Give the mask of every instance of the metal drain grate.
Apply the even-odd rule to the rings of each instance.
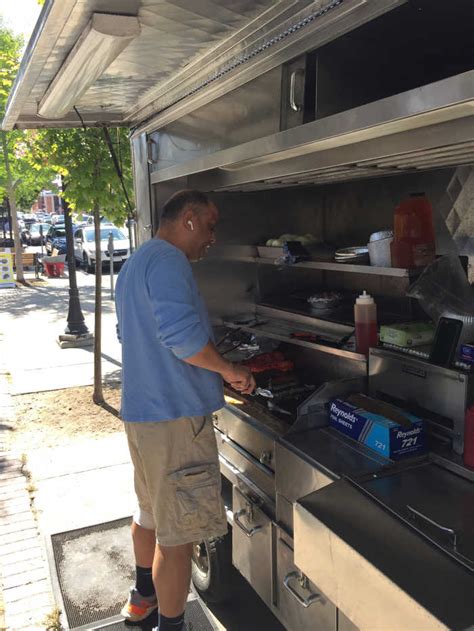
[[[52,565],[56,571],[57,583],[69,629],[79,631],[89,629],[99,631],[150,630],[156,623],[156,615],[152,614],[144,624],[133,627],[125,625],[120,618],[119,614],[134,578],[135,570],[130,533],[131,518],[126,518],[51,536]],[[192,591],[189,596],[185,614],[186,621],[192,631],[214,631],[215,627],[210,621],[200,601]]]
[[[128,594],[129,589],[134,580],[134,563],[131,544],[130,529],[131,517],[68,532],[52,535],[51,540],[55,567],[60,591],[69,628],[73,629],[98,622],[119,614]]]

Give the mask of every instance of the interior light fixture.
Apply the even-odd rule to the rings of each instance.
[[[107,68],[136,36],[140,33],[140,25],[137,17],[99,13],[93,13],[91,19],[69,54],[48,88],[38,107],[38,114],[42,117],[50,119],[60,118],[70,111],[84,93],[104,72]]]

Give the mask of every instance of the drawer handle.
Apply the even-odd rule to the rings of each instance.
[[[249,529],[240,521],[240,517],[248,513],[246,509],[242,509],[234,513],[234,522],[238,527],[249,538],[255,535],[258,531],[262,530],[263,526],[259,525]]]
[[[298,579],[304,589],[308,589],[307,582],[307,578],[303,576],[297,571],[292,571],[285,576],[283,582],[284,586],[293,596],[297,600],[299,604],[305,608],[307,608],[315,602],[322,599],[320,593],[310,593],[307,598],[303,598],[292,586],[290,582],[294,579]]]

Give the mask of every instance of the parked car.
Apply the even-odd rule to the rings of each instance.
[[[51,225],[46,235],[45,243],[45,247],[47,254],[51,254],[54,246],[60,253],[66,253],[66,231],[64,225]]]
[[[26,227],[34,223],[37,223],[37,217],[33,214],[24,214],[23,219],[22,219]]]
[[[29,225],[21,234],[23,242],[29,245],[41,245],[41,243],[45,244],[46,240],[46,236],[50,228],[50,225],[46,223],[35,223]]]
[[[111,260],[108,250],[109,235],[112,234],[114,244],[113,263],[123,263],[130,255],[130,245],[129,240],[121,230],[112,224],[106,225],[102,224],[100,232],[101,246],[101,253],[102,263],[110,264]],[[86,227],[77,229],[74,236],[74,255],[76,260],[83,264],[87,271],[91,272],[95,270],[96,255],[94,227]]]

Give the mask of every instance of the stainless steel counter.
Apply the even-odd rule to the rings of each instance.
[[[474,610],[472,606],[472,596],[474,589],[474,575],[411,529],[393,515],[346,480],[340,480],[300,500],[295,507],[295,563],[359,628],[421,629],[467,629],[474,623]],[[465,509],[472,512],[472,504]]]
[[[383,468],[393,468],[393,463],[352,440],[348,439],[331,428],[313,429],[298,433],[290,434],[281,438],[279,442],[286,447],[333,479],[337,479],[348,476],[359,477],[378,472]]]

